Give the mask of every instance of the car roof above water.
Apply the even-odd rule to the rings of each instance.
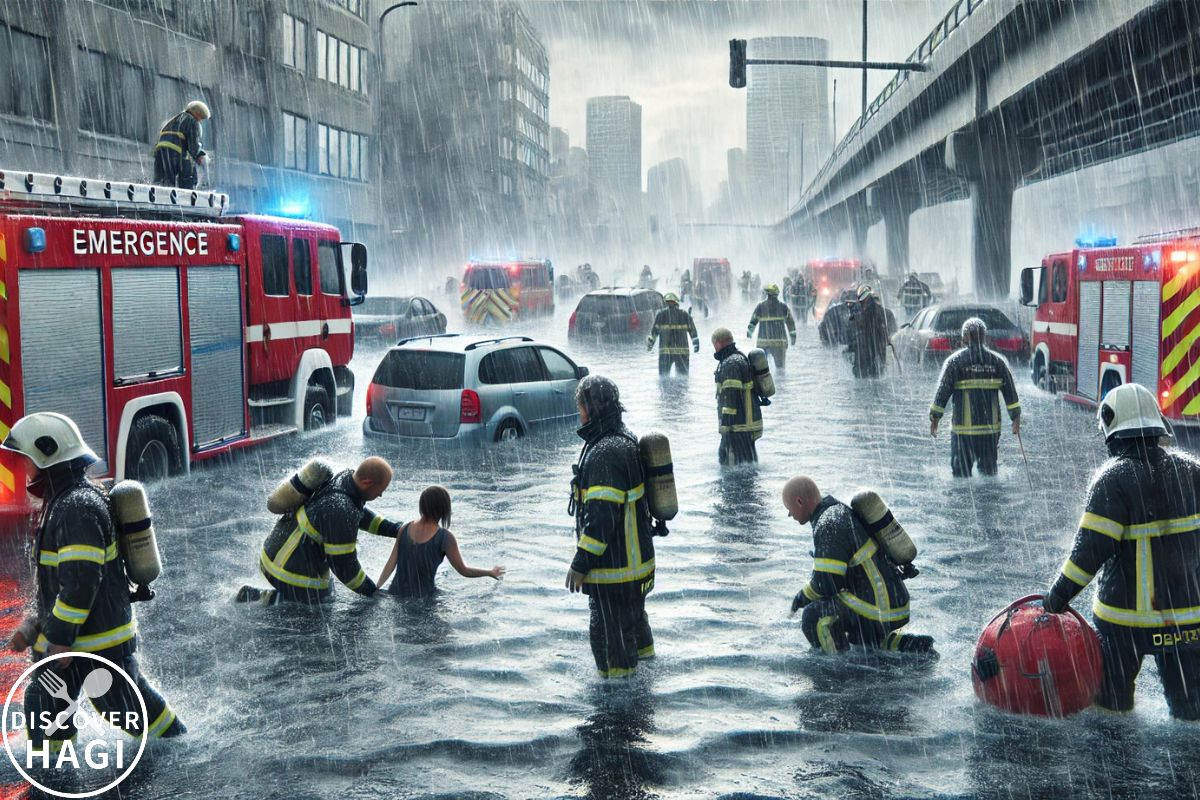
[[[514,346],[534,344],[533,338],[522,336],[493,336],[450,333],[435,335],[412,337],[401,340],[393,349],[420,350],[459,353],[477,351],[490,351]]]

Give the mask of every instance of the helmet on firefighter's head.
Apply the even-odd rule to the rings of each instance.
[[[664,302],[667,304],[679,304],[679,299],[677,295],[673,293],[666,293],[664,296]]]
[[[619,390],[615,382],[608,378],[600,375],[588,375],[578,383],[575,395],[576,403],[585,409],[589,419],[597,419],[612,413],[619,414],[625,410],[620,401]]]
[[[769,284],[764,288],[764,292],[768,295],[774,296],[779,294],[779,289],[778,285],[774,284]]]
[[[27,457],[37,469],[44,469],[81,458],[89,465],[100,460],[87,445],[74,421],[64,415],[51,412],[39,412],[23,417],[15,423],[0,447]]]
[[[868,283],[862,283],[857,290],[857,298],[860,302],[864,301],[873,294],[873,289]]]
[[[193,100],[186,105],[185,111],[192,114],[202,120],[208,120],[211,116],[211,112],[207,104],[199,100]]]
[[[961,330],[961,337],[968,345],[973,344],[983,345],[986,337],[987,327],[983,320],[977,317],[969,317],[963,324]]]
[[[1097,411],[1098,426],[1106,440],[1130,438],[1150,438],[1174,435],[1170,423],[1164,418],[1154,395],[1140,384],[1130,383],[1113,388],[1102,400]]]

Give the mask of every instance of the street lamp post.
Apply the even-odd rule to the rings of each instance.
[[[376,135],[375,148],[377,155],[377,170],[376,179],[379,199],[378,203],[379,213],[383,214],[385,208],[383,195],[384,175],[384,115],[383,111],[384,101],[384,75],[383,26],[386,17],[393,11],[399,8],[419,5],[415,0],[405,0],[391,5],[380,14],[376,31],[376,70],[375,105]]]

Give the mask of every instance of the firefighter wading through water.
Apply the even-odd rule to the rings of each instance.
[[[1002,396],[1011,420],[1014,435],[1020,435],[1021,409],[1010,369],[1002,356],[986,348],[986,325],[981,319],[973,317],[963,322],[962,337],[966,345],[949,357],[943,367],[937,390],[930,409],[930,434],[935,437],[947,403],[953,398],[954,405],[951,439],[951,466],[955,477],[971,477],[973,466],[977,466],[982,474],[993,475],[997,472],[998,446],[1001,430],[1000,405],[996,395]]]
[[[1103,680],[1096,703],[1106,709],[1123,712],[1133,710],[1135,682],[1144,657],[1153,654],[1171,715],[1186,720],[1200,720],[1200,462],[1190,455],[1161,448],[1160,438],[1172,434],[1152,393],[1138,384],[1125,384],[1110,391],[1099,405],[1098,418],[1111,458],[1094,473],[1072,549],[1044,601],[1046,610],[1059,614],[1102,571],[1093,603],[1093,615],[1103,652]]]
[[[659,374],[668,374],[673,366],[681,373],[689,373],[690,359],[688,346],[690,337],[692,352],[699,352],[699,338],[694,322],[690,314],[679,307],[679,299],[675,294],[669,293],[664,296],[666,307],[657,314],[647,340],[647,350],[651,351],[657,338],[659,342]]]
[[[139,636],[131,604],[129,580],[118,547],[116,528],[108,496],[87,478],[86,469],[99,460],[83,440],[74,421],[58,413],[35,413],[16,422],[2,447],[26,457],[33,469],[28,492],[43,499],[42,516],[35,540],[37,591],[36,615],[26,619],[10,641],[10,648],[21,652],[32,646],[34,660],[66,652],[94,653],[120,666],[135,682],[146,706],[149,721],[141,719],[141,706],[129,683],[115,675],[110,690],[88,700],[109,719],[117,719],[125,731],[133,736],[175,737],[187,729],[140,670],[136,654]],[[51,695],[38,680],[40,669],[25,692],[26,720],[54,719],[68,707],[68,701]],[[50,664],[66,685],[65,692],[72,701],[79,697],[86,677],[97,667],[90,659],[70,658]],[[72,714],[58,730],[29,727],[28,737],[35,750],[47,742],[54,753],[77,734]]]
[[[650,518],[637,439],[622,422],[623,409],[615,382],[594,374],[581,380],[575,395],[582,425],[577,434],[585,441],[572,482],[569,512],[575,519],[577,547],[565,581],[570,592],[582,591],[589,597],[591,647],[600,677],[611,678],[633,675],[640,660],[654,657],[654,643],[645,608],[646,595],[654,588],[655,557]]]
[[[211,112],[206,104],[199,100],[190,102],[183,111],[163,123],[154,152],[154,184],[191,189],[196,188],[199,178],[197,166],[205,164],[206,154],[202,148],[202,132],[200,122],[211,118]]]
[[[789,340],[793,346],[796,341],[796,325],[790,309],[787,304],[779,299],[779,289],[777,285],[771,284],[765,288],[766,298],[757,305],[751,317],[747,330],[747,338],[752,337],[757,326],[758,330],[757,346],[773,357],[777,368],[784,368]]]
[[[755,385],[753,369],[747,357],[737,349],[731,332],[725,328],[717,328],[712,335],[715,357],[719,364],[715,372],[716,391],[720,433],[719,460],[724,466],[758,461],[755,442],[763,435],[763,423],[761,413],[761,402]]]

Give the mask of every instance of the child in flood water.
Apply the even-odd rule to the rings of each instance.
[[[397,536],[390,556],[376,584],[382,586],[395,569],[396,575],[388,589],[392,594],[404,597],[427,597],[434,593],[436,572],[445,556],[459,574],[468,578],[491,577],[499,581],[505,573],[504,566],[495,566],[489,570],[468,567],[463,561],[456,538],[448,529],[451,519],[451,497],[446,487],[428,486],[419,497],[419,520],[405,524]]]

